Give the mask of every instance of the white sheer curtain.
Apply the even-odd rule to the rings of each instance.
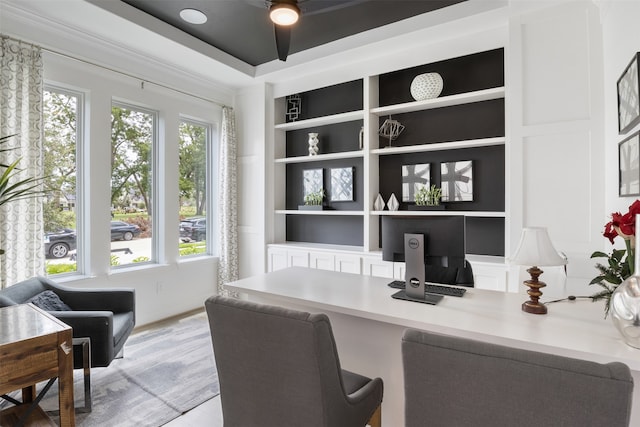
[[[20,158],[19,166],[22,170],[18,179],[42,175],[43,166],[42,155],[42,140],[43,68],[40,48],[24,42],[1,36],[0,77],[0,136],[16,135],[3,144],[3,148],[17,147],[16,149],[0,154],[0,163],[8,164]],[[43,275],[45,271],[43,247],[43,230],[42,201],[38,197],[12,201],[0,207],[0,248],[5,249],[5,254],[0,256],[0,289],[35,275]]]
[[[218,292],[223,295],[227,295],[224,284],[238,279],[238,254],[237,213],[237,151],[235,115],[232,107],[223,107],[223,116],[219,166],[220,170],[219,177],[219,203],[218,207],[219,231],[220,242],[219,247]]]

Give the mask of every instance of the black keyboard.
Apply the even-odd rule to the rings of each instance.
[[[447,296],[462,297],[466,291],[466,289],[462,288],[431,284],[425,284],[425,293],[429,293],[434,294]],[[405,282],[403,281],[396,280],[389,283],[388,286],[397,289],[405,289]]]

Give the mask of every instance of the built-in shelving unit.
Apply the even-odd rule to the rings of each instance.
[[[275,137],[274,158],[276,187],[275,198],[275,244],[306,245],[310,248],[320,245],[343,248],[357,248],[355,252],[378,253],[380,246],[379,235],[380,223],[382,216],[423,217],[449,215],[466,217],[468,245],[477,256],[504,258],[506,221],[505,202],[505,162],[504,49],[496,49],[401,70],[301,93],[301,113],[295,121],[286,121],[286,96],[275,100]],[[379,193],[386,202],[392,193],[401,201],[402,187],[402,165],[430,163],[432,173],[431,183],[440,185],[439,163],[472,160],[474,165],[474,201],[446,203],[446,210],[432,211],[409,210],[407,202],[400,201],[400,209],[395,211],[373,209],[373,201]],[[330,190],[329,168],[354,167],[354,199],[347,202],[326,202],[327,209],[318,211],[298,210],[297,206],[302,204],[302,170],[318,168],[325,170],[324,179],[325,189]],[[439,72],[445,81],[443,93],[437,98],[417,102],[411,98],[409,88],[414,76],[427,72]],[[399,138],[391,142],[378,135],[378,128],[389,116],[406,126]],[[320,155],[308,156],[307,136],[312,131],[320,134]]]

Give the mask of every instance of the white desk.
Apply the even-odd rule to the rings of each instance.
[[[603,304],[583,300],[550,304],[548,315],[534,315],[523,312],[520,307],[526,297],[518,294],[469,289],[463,298],[446,297],[436,306],[395,300],[390,297],[396,290],[386,286],[390,279],[320,270],[295,267],[237,281],[226,285],[228,289],[249,295],[250,300],[314,312],[324,312],[330,317],[343,368],[373,377],[378,376],[383,379],[385,387],[383,402],[383,424],[389,426],[404,426],[404,401],[401,350],[401,334],[407,327],[464,337],[520,348],[551,353],[604,363],[618,361],[625,363],[632,369],[636,385],[631,425],[640,425],[640,387],[640,351],[625,345],[610,319],[604,319]]]

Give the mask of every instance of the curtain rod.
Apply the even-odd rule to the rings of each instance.
[[[0,33],[1,37],[21,43],[28,44],[39,48],[50,53],[83,63],[104,69],[105,70],[138,80],[142,81],[142,86],[144,89],[144,83],[148,83],[169,90],[188,96],[208,102],[212,103],[221,107],[228,107],[227,105],[216,100],[214,100],[190,93],[174,87],[151,81],[129,73],[99,64],[83,59],[49,48],[37,45],[9,36]]]

